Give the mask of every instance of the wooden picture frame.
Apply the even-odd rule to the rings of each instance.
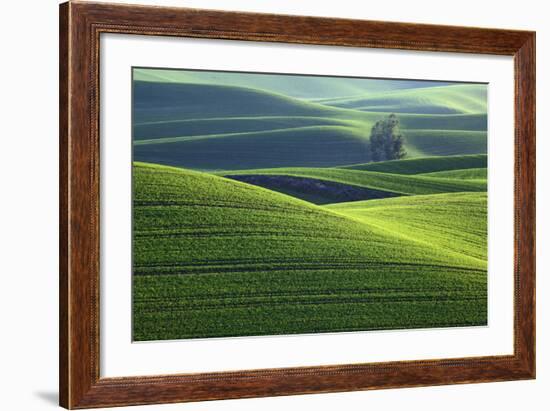
[[[177,8],[68,2],[60,6],[60,372],[60,405],[69,409],[284,395],[530,379],[535,378],[535,32],[322,18],[227,12]],[[101,33],[123,33],[127,34],[259,41],[446,52],[476,53],[513,56],[515,67],[515,238],[514,355],[501,356],[309,367],[144,377],[100,378],[99,367],[100,340],[99,335],[99,71],[100,37]]]

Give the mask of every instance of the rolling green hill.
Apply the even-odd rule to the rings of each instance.
[[[468,248],[466,239],[457,247],[449,247],[444,240],[454,232],[461,236],[465,226],[460,216],[464,208],[483,205],[483,195],[425,196],[422,204],[445,202],[452,205],[456,218],[435,220],[433,238],[427,230],[418,239],[385,223],[383,213],[390,212],[405,222],[408,216],[397,205],[400,198],[369,201],[381,207],[387,201],[388,209],[371,207],[372,215],[362,206],[358,211],[345,204],[339,208],[319,207],[289,196],[214,175],[168,167],[134,163],[134,230],[133,333],[134,341],[240,335],[259,335],[358,330],[476,325],[486,324],[486,262]],[[425,217],[411,209],[408,228],[425,221]],[[482,235],[482,229],[468,225],[471,235]],[[339,170],[347,174],[361,171]]]
[[[159,139],[171,137],[208,136],[213,135],[271,131],[316,126],[332,125],[336,126],[361,127],[361,125],[349,120],[344,120],[328,117],[302,116],[254,116],[252,117],[228,117],[178,120],[138,123],[133,126],[133,133],[134,141]]]
[[[164,122],[181,122],[185,120],[215,119],[236,120],[259,117],[269,121],[271,117],[289,117],[292,125],[297,117],[312,117],[314,121],[338,120],[343,121],[356,121],[352,125],[369,128],[373,123],[391,112],[365,112],[353,109],[339,108],[248,87],[238,87],[214,84],[172,83],[166,82],[134,81],[133,88],[134,127],[149,123],[158,124]],[[398,115],[403,129],[424,129],[486,131],[487,127],[487,117],[485,113],[440,115],[403,113]],[[155,138],[154,132],[148,138]],[[268,125],[263,129],[269,129]]]
[[[300,116],[287,115],[279,116],[265,116],[257,115],[246,117],[237,116],[196,118],[186,118],[186,115],[175,110],[166,110],[162,115],[167,118],[157,121],[135,121],[133,128],[135,140],[170,137],[234,133],[238,132],[261,131],[267,131],[306,126],[325,125],[338,125],[345,126],[355,129],[368,137],[372,124],[390,113],[363,113],[351,110],[329,111],[322,117],[312,115]],[[474,132],[486,133],[486,115],[442,115],[438,116],[402,114],[399,118],[405,135],[414,132],[422,134],[437,133],[449,133],[449,137],[460,137],[463,131],[465,135]],[[206,99],[204,105],[210,105]],[[286,111],[293,111],[292,106]]]
[[[371,171],[331,168],[275,168],[271,169],[259,169],[225,172],[220,173],[229,178],[237,178],[243,176],[251,176],[268,175],[302,177],[362,187],[402,195],[411,195],[432,194],[454,192],[481,192],[486,191],[486,184],[482,181],[457,180],[457,179],[383,173]]]
[[[203,170],[227,170],[271,167],[331,167],[357,164],[370,160],[369,143],[368,137],[363,128],[341,122],[326,120],[327,125],[313,126],[285,127],[281,125],[269,130],[206,134],[193,134],[181,136],[168,136],[174,133],[169,129],[160,131],[157,138],[137,138],[134,142],[134,155],[136,160]],[[485,132],[455,131],[440,131],[436,132],[407,130],[405,147],[411,157],[431,155],[452,155],[458,153],[474,154],[486,151],[486,143]],[[250,128],[261,128],[263,120],[248,123]],[[233,130],[238,129],[240,124],[235,124]],[[299,119],[302,125],[307,123]],[[205,126],[212,128],[212,123]]]
[[[368,140],[351,128],[339,126],[316,126],[270,131],[169,138],[153,140],[142,140],[134,142],[134,160],[206,170],[227,170],[266,167],[281,167],[299,165],[315,167],[333,166],[360,162],[369,157],[368,150]]]
[[[350,165],[342,168],[349,169],[380,172],[384,173],[407,174],[416,174],[475,168],[487,168],[487,154],[479,154],[476,155],[443,156],[396,160],[381,162],[375,162],[363,164]]]
[[[470,168],[466,169],[460,169],[448,171],[441,171],[422,174],[421,175],[429,177],[444,178],[458,179],[471,180],[487,180],[487,168]]]
[[[399,113],[398,117],[400,121],[400,125],[403,130],[446,130],[458,132],[463,130],[468,131],[487,131],[487,114],[468,114],[440,115]],[[365,117],[372,120],[381,118],[379,117],[385,113],[372,113],[365,112]]]
[[[487,193],[447,193],[434,195],[403,197],[380,200],[362,201],[330,205],[326,206],[327,208],[358,219],[368,224],[384,228],[392,232],[431,244],[435,244],[445,249],[454,251],[477,258],[484,262],[487,258]]]
[[[410,157],[437,156],[449,156],[459,154],[475,154],[487,152],[487,133],[483,131],[447,130],[408,130],[405,132],[406,144]]]
[[[228,85],[162,81],[146,81],[136,80],[134,84],[133,133],[136,160],[203,170],[238,169],[276,167],[330,167],[369,161],[368,141],[372,124],[388,114],[333,107],[258,89]],[[399,116],[405,138],[405,146],[409,157],[484,153],[486,149],[487,114],[463,114],[443,115],[406,113]],[[460,86],[418,88],[428,94],[429,89],[452,89]],[[409,91],[401,91],[409,96]],[[433,91],[438,96],[443,93]]]
[[[487,325],[487,98],[486,85],[398,80],[134,68],[133,73],[132,126],[133,162],[133,286],[133,340],[140,341],[193,338]],[[370,163],[369,136],[374,123],[396,112],[405,141],[407,159]]]
[[[254,175],[246,174],[227,176],[231,179],[266,188],[270,190],[286,194],[296,198],[299,198],[317,205],[344,202],[393,197],[401,195],[400,193],[376,189],[368,187],[345,183],[324,179],[291,175],[265,174],[258,174]]]
[[[390,80],[386,81],[379,79],[289,75],[281,74],[264,74],[251,76],[249,73],[193,70],[176,70],[135,68],[133,72],[135,81],[207,84],[214,84],[238,87],[251,87],[261,90],[283,94],[294,97],[310,99],[331,97],[354,96],[366,93],[376,93],[384,91],[397,90],[411,88],[431,87],[452,84],[443,82],[404,80]]]
[[[487,113],[487,103],[486,86],[482,84],[461,84],[459,85],[448,85],[441,87],[418,88],[385,92],[351,98],[324,100],[320,101],[327,105],[366,111],[426,114],[466,114]]]
[[[339,113],[337,109],[288,97],[284,95],[267,92],[251,88],[204,84],[156,82],[133,81],[134,103],[134,116],[140,119],[138,123],[167,120],[197,119],[210,117],[261,116],[285,115],[294,116],[304,115],[321,116]]]

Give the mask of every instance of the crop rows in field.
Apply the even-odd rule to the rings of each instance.
[[[475,325],[485,323],[486,297],[486,261],[467,248],[468,238],[453,249],[446,246],[445,241],[451,234],[441,225],[435,231],[437,242],[430,241],[429,232],[422,238],[394,232],[392,227],[380,225],[376,220],[376,205],[371,221],[348,210],[353,203],[346,203],[336,210],[331,206],[319,207],[292,197],[218,176],[174,168],[136,164],[134,168],[135,193],[134,222],[134,339],[140,340],[325,331]],[[425,195],[424,204],[433,196],[435,204],[447,202],[456,206],[457,219],[449,221],[447,230],[462,229],[460,215],[468,207],[484,205],[483,193]],[[365,201],[368,205],[402,198]],[[423,197],[403,197],[421,202]]]
[[[133,68],[133,339],[140,341],[168,339],[486,325],[487,317],[487,85],[413,80],[391,80],[271,74]],[[398,116],[407,158],[394,161],[372,162],[369,137],[372,125],[394,112]]]

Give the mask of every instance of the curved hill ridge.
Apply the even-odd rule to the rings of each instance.
[[[213,175],[168,167],[135,163],[134,168],[134,339],[138,341],[216,336],[280,334],[345,330],[385,329],[469,325],[483,324],[486,317],[486,264],[477,258],[425,240],[430,236],[417,240],[355,216],[345,216],[345,211],[316,206],[285,195]],[[460,219],[451,219],[447,230],[462,229],[454,223]]]
[[[344,108],[368,111],[427,114],[464,114],[487,113],[487,103],[486,84],[461,84],[459,85],[450,85],[439,87],[420,88],[392,91],[351,98],[341,99],[321,100],[323,104]]]
[[[139,161],[207,170],[230,170],[248,168],[293,166],[297,164],[314,167],[334,166],[359,162],[368,157],[368,140],[352,128],[337,126],[321,126],[317,127],[306,127],[290,130],[280,130],[260,132],[239,133],[231,135],[199,136],[168,138],[158,143],[151,139],[134,142],[134,160]]]
[[[240,87],[212,84],[172,83],[134,81],[133,86],[135,116],[144,122],[191,118],[196,119],[212,117],[229,117],[236,116],[307,115],[318,116],[334,114],[338,113],[341,109],[296,99],[280,94],[273,93],[247,87]]]
[[[373,93],[401,89],[439,86],[452,83],[430,81],[392,80],[385,81],[380,79],[292,75],[267,73],[257,74],[251,77],[249,73],[235,72],[180,70],[134,68],[134,81],[206,84],[215,84],[239,87],[253,87],[264,91],[280,93],[293,97],[310,99],[331,97],[352,96],[362,95],[366,92]]]
[[[421,195],[380,200],[363,201],[326,205],[327,208],[358,219],[363,222],[385,228],[393,232],[410,236],[444,248],[472,256],[485,263],[487,259],[487,193],[448,193],[425,196]],[[448,230],[451,225],[454,230]]]
[[[486,183],[482,181],[459,180],[448,178],[439,178],[423,176],[393,174],[370,171],[336,168],[273,168],[269,169],[244,170],[218,173],[230,178],[238,178],[244,176],[257,176],[264,175],[300,177],[333,182],[388,192],[401,195],[434,194],[452,192],[481,192],[486,191]]]
[[[204,170],[237,169],[275,167],[332,167],[369,161],[368,140],[372,124],[388,114],[333,107],[251,88],[222,85],[140,81],[134,81],[134,118],[139,120],[133,125],[134,144],[148,146],[135,148],[135,160]],[[487,114],[430,115],[426,114],[400,114],[399,117],[405,138],[405,147],[411,157],[433,155],[474,154],[486,151]]]
[[[369,141],[363,129],[354,125],[337,123],[330,125],[279,128],[270,130],[194,135],[136,139],[134,143],[135,160],[205,170],[233,170],[272,167],[342,167],[348,165],[361,164],[370,159]],[[408,152],[412,154],[429,154],[446,155],[461,153],[482,153],[486,147],[486,134],[482,132],[441,132],[427,131],[418,133],[405,131]]]
[[[340,125],[326,125],[320,126],[317,125],[313,126],[290,127],[279,129],[256,131],[200,135],[181,136],[147,139],[142,139],[134,141],[134,146],[148,145],[153,144],[167,144],[188,141],[194,141],[206,139],[214,139],[230,137],[244,137],[261,138],[265,137],[277,139],[275,143],[280,143],[279,136],[283,136],[288,134],[292,134],[298,138],[302,134],[314,133],[320,136],[325,133],[337,136],[343,136],[347,134],[350,137],[356,138],[364,142],[368,138],[352,128]]]
[[[133,137],[135,141],[150,139],[159,139],[171,137],[186,137],[199,135],[206,136],[214,135],[272,131],[312,126],[322,126],[326,125],[345,126],[352,126],[357,125],[353,121],[327,117],[301,116],[254,116],[252,117],[222,117],[216,118],[194,119],[173,120],[138,123],[134,124],[133,129]]]
[[[137,121],[135,125],[139,126],[143,124],[189,120],[254,117],[300,117],[335,118],[339,120],[353,120],[367,123],[369,127],[377,120],[392,112],[388,110],[384,112],[367,112],[350,108],[342,108],[319,103],[319,101],[309,101],[249,87],[240,87],[212,84],[177,83],[133,81],[133,107]],[[399,116],[403,128],[410,129],[424,129],[487,130],[486,110],[481,112],[456,114],[458,113],[434,115],[421,112],[403,113]],[[417,90],[418,92],[427,91],[435,87]],[[444,89],[460,86],[448,86]]]
[[[190,233],[189,229],[193,230],[194,218],[198,221],[219,221],[220,226],[216,229],[234,233],[235,238],[257,229],[254,218],[254,209],[258,214],[257,224],[267,224],[264,229],[283,238],[291,226],[296,226],[291,233],[310,232],[312,239],[323,232],[323,237],[333,235],[339,239],[346,238],[363,241],[369,237],[370,247],[377,243],[391,248],[392,240],[375,228],[367,226],[352,228],[355,224],[325,208],[316,206],[296,198],[215,175],[163,166],[134,163],[134,200],[135,208],[136,238],[142,238],[151,230],[164,230],[171,232],[181,230]],[[224,251],[206,250],[194,244],[188,251],[197,258],[205,258],[205,261],[217,260],[215,255]],[[170,219],[141,219],[148,210],[155,210],[167,216],[177,217],[178,224],[174,225]],[[423,257],[433,262],[449,261],[449,256],[443,253],[446,260],[441,260],[437,252]],[[276,227],[272,232],[268,223],[269,218],[278,216]],[[369,258],[381,262],[379,253],[374,252]],[[232,217],[232,210],[247,209],[248,213],[237,213]],[[137,264],[147,253],[137,252]],[[169,246],[180,255],[179,248],[169,242]],[[187,218],[180,213],[186,209],[190,212]],[[196,230],[207,232],[211,230],[208,226]],[[461,261],[459,264],[468,264],[454,256],[451,260]],[[236,220],[232,223],[233,218],[247,219],[240,222]],[[208,219],[202,219],[200,214],[209,215]],[[415,244],[410,244],[411,250],[417,248]],[[146,248],[150,246],[157,247],[152,244],[143,244]],[[251,249],[258,249],[258,245],[251,245]],[[212,213],[219,213],[218,217],[213,218]],[[233,223],[243,223],[242,228]],[[163,260],[158,254],[154,259]],[[373,205],[380,200],[372,200]],[[323,247],[323,252],[328,252],[327,248]],[[196,258],[189,256],[190,262]],[[187,227],[186,221],[192,224]]]
[[[287,175],[276,175],[265,174],[251,175],[246,174],[242,175],[231,175],[227,177],[235,180],[262,187],[308,201],[316,205],[343,202],[392,197],[400,195],[400,194],[388,191],[381,190],[324,179]]]
[[[457,169],[446,171],[440,171],[421,174],[420,175],[429,177],[444,178],[460,179],[469,180],[487,180],[487,167],[483,168],[477,168]]]
[[[474,168],[487,168],[487,154],[477,154],[475,155],[438,156],[409,159],[395,160],[379,162],[375,162],[345,166],[340,168],[349,169],[400,174],[416,174]]]

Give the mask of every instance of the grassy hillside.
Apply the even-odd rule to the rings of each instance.
[[[275,168],[271,169],[261,169],[224,172],[223,176],[230,177],[268,175],[289,176],[309,178],[368,188],[403,195],[411,195],[432,194],[452,192],[481,192],[486,191],[486,184],[482,181],[472,181],[420,176],[383,173],[371,171],[331,168]]]
[[[408,153],[411,157],[436,156],[449,156],[459,154],[475,154],[487,152],[487,133],[483,131],[445,130],[408,130],[404,132],[406,140],[406,146]]]
[[[375,189],[369,187],[361,186],[317,178],[288,175],[281,175],[259,174],[253,175],[243,174],[241,175],[229,175],[231,179],[266,188],[270,190],[286,194],[318,205],[334,203],[394,197],[402,194],[393,192]]]
[[[486,263],[468,249],[448,248],[443,238],[453,232],[461,233],[465,227],[460,218],[438,220],[432,242],[427,231],[418,239],[405,233],[395,232],[394,227],[381,225],[373,216],[358,215],[346,205],[338,209],[318,206],[278,193],[221,177],[192,171],[135,163],[134,168],[134,331],[134,340],[170,339],[214,336],[253,335],[470,325],[486,324]],[[483,202],[481,196],[462,199],[470,205]],[[458,198],[445,199],[460,209]],[[425,218],[411,212],[410,219]],[[395,201],[399,199],[372,200],[376,202]],[[445,197],[425,196],[434,198],[436,203]],[[362,173],[354,170],[342,170],[349,173]]]
[[[487,98],[485,85],[436,82],[136,68],[133,72],[132,129],[133,161],[133,338],[137,341],[191,338],[486,325],[487,319]],[[369,136],[373,124],[392,113],[397,113],[407,152],[405,160],[370,163]]]
[[[372,124],[388,114],[334,107],[259,89],[223,84],[212,84],[203,78],[204,83],[192,83],[193,72],[161,72],[144,76],[190,77],[183,82],[134,80],[133,127],[136,160],[203,170],[237,169],[275,167],[329,167],[369,161],[368,141]],[[487,114],[455,114],[451,115],[403,113],[399,115],[409,157],[482,153],[486,151]],[[453,92],[470,86],[447,86],[415,89],[421,96],[414,101],[423,105],[423,95],[434,95],[441,99],[443,89],[463,103],[465,92]],[[410,90],[390,93],[393,97],[402,92],[407,96],[415,94]]]
[[[331,210],[337,211],[347,216],[351,216],[371,225],[387,229],[391,232],[408,237],[477,258],[484,262],[487,258],[487,193],[449,193],[435,195],[404,197],[380,200],[362,201],[325,206]]]
[[[420,114],[464,114],[487,113],[487,102],[486,85],[480,84],[461,84],[441,87],[418,88],[371,94],[358,97],[340,99],[322,100],[324,104],[339,107],[374,112],[415,113]]]
[[[362,113],[351,110],[329,111],[323,116],[308,115],[304,116],[293,115],[271,116],[256,115],[247,117],[235,116],[199,118],[189,118],[184,114],[172,109],[159,112],[166,118],[158,121],[143,121],[147,116],[137,115],[141,120],[134,122],[133,131],[135,140],[161,138],[168,137],[235,133],[237,132],[266,131],[307,126],[324,125],[336,125],[345,126],[355,129],[368,137],[372,125],[389,113]],[[411,131],[424,134],[433,133],[437,134],[448,133],[449,137],[467,135],[472,132],[486,133],[486,116],[474,115],[438,116],[412,115],[398,115],[405,135],[408,135]],[[204,106],[209,106],[209,102],[205,99]],[[284,111],[293,111],[292,106]]]
[[[255,116],[251,117],[228,117],[197,119],[171,120],[152,122],[136,123],[133,128],[134,141],[160,139],[170,137],[206,136],[213,135],[271,131],[312,126],[322,126],[327,125],[357,127],[362,125],[351,121],[328,117],[302,116]]]
[[[471,168],[467,169],[460,169],[448,171],[443,171],[421,174],[421,175],[429,177],[444,178],[460,179],[469,180],[487,180],[487,168]]]
[[[134,116],[139,119],[138,123],[176,119],[244,116],[259,115],[263,116],[280,115],[305,115],[320,116],[338,112],[338,109],[327,107],[322,105],[291,98],[281,94],[271,93],[251,88],[204,84],[133,81],[134,101]]]
[[[142,140],[134,142],[134,160],[206,170],[221,170],[248,169],[268,166],[272,167],[301,166],[319,167],[333,166],[360,162],[369,157],[368,150],[368,140],[351,128],[338,126],[318,126],[268,131],[169,138],[153,140]]]
[[[413,174],[430,173],[442,171],[476,168],[487,168],[487,154],[480,154],[478,155],[439,156],[437,157],[427,157],[415,159],[407,159],[351,165],[342,168],[349,169],[371,171],[400,174]]]
[[[385,81],[378,79],[352,78],[317,76],[307,76],[276,74],[264,74],[252,76],[248,73],[232,72],[152,69],[134,68],[134,80],[139,81],[182,83],[207,84],[214,84],[238,87],[251,87],[266,91],[284,94],[289,96],[308,99],[317,98],[355,96],[367,93],[376,93],[385,91],[446,85],[451,83],[428,81],[394,80]]]
[[[374,122],[392,112],[366,112],[353,109],[339,108],[250,87],[239,87],[214,84],[177,83],[142,81],[134,81],[133,88],[134,126],[146,123],[156,123],[187,120],[214,119],[223,119],[230,120],[236,117],[260,117],[268,119],[272,117],[314,117],[316,121],[325,121],[329,119],[344,121],[356,121],[352,125],[370,127]],[[438,115],[418,113],[401,113],[399,117],[403,129],[424,129],[486,131],[487,127],[487,118],[486,113]]]
[[[205,170],[295,166],[314,167],[331,167],[370,161],[369,140],[365,128],[349,122],[325,119],[325,125],[305,125],[315,122],[293,117],[282,120],[275,127],[272,122],[269,130],[236,132],[234,130],[261,129],[271,120],[266,119],[247,121],[222,121],[218,124],[209,124],[205,121],[185,123],[183,127],[201,125],[182,135],[177,135],[178,129],[183,124],[163,123],[154,125],[157,131],[146,131],[140,130],[134,143],[135,160]],[[425,131],[405,130],[406,148],[410,157],[430,155],[450,155],[458,153],[478,153],[486,151],[486,133],[467,131]],[[228,133],[197,134],[203,125],[212,132],[217,125],[216,131],[233,130]],[[153,134],[157,138],[149,138]]]
[[[437,115],[415,114],[400,113],[398,117],[400,121],[400,125],[403,130],[431,130],[470,131],[487,131],[487,114],[475,114]],[[371,118],[376,117],[377,113],[372,113],[365,112],[365,115]]]

